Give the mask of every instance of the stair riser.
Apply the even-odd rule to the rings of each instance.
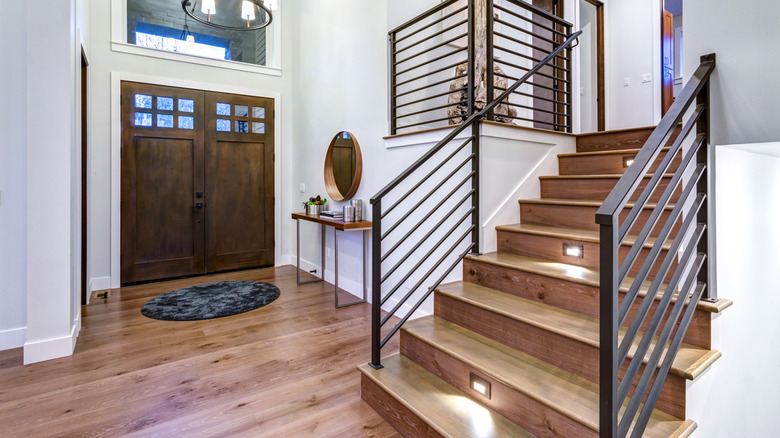
[[[595,207],[540,204],[520,202],[520,215],[522,223],[570,228],[595,231],[599,231],[599,225],[595,223],[595,214],[599,208]],[[652,210],[644,209],[633,229],[637,231],[631,234],[637,234],[645,224]],[[670,212],[666,210],[661,216],[657,224],[651,233],[651,236],[657,236],[668,219]],[[625,220],[630,210],[625,208],[621,215],[621,221]],[[674,236],[679,229],[679,219],[673,230]]]
[[[583,377],[594,382],[598,382],[599,356],[599,349],[590,344],[555,333],[543,329],[484,309],[456,299],[437,293],[434,304],[434,314],[453,323],[545,361],[560,368]],[[656,408],[679,418],[685,418],[685,394],[686,382],[682,377],[670,373],[660,395]],[[641,366],[637,379],[645,369]]]
[[[609,132],[601,134],[583,136],[577,137],[577,152],[592,152],[612,150],[637,149],[641,148],[650,136],[654,128],[643,128],[628,131],[616,132]],[[677,127],[668,141],[667,146],[672,144],[682,129]]]
[[[574,156],[559,157],[559,175],[590,175],[621,174],[625,172],[624,163],[626,159],[633,159],[636,155],[636,153],[621,154]],[[673,161],[666,173],[672,173],[677,170],[681,162],[681,156],[679,153]],[[664,156],[662,154],[651,167],[650,171],[655,172]]]
[[[411,411],[389,394],[372,380],[366,376],[361,374],[361,398],[379,414],[384,419],[398,431],[402,436],[410,438],[420,437],[441,438],[442,436],[428,425]]]
[[[498,231],[498,251],[563,263],[595,269],[599,269],[599,243],[565,239],[554,237],[504,231]],[[563,255],[563,244],[581,245],[583,249],[583,257],[581,258]],[[641,268],[644,261],[650,250],[644,247],[638,254],[637,260],[629,271],[629,275],[635,276]],[[657,272],[662,260],[666,257],[668,251],[662,249],[647,279],[653,279]],[[632,247],[621,246],[619,253],[620,261],[624,260]],[[673,262],[667,277],[673,273],[677,265],[677,261]]]
[[[567,178],[563,179],[541,179],[541,198],[555,198],[585,200],[594,200],[603,201],[613,189],[618,181],[617,178]],[[651,196],[649,201],[654,202],[660,198],[667,186],[670,178],[663,177]],[[646,186],[649,179],[644,177],[643,180],[630,199],[632,201],[636,201],[639,197]],[[671,202],[675,202],[679,198],[681,191],[678,186],[671,196]]]
[[[518,270],[472,260],[465,258],[463,276],[466,281],[527,299],[589,316],[595,318],[599,317],[599,288]],[[703,310],[696,310],[684,339],[686,343],[704,348],[711,349],[711,314]],[[627,320],[626,326],[629,324],[644,298],[639,297],[634,304]],[[657,307],[657,302],[651,306],[650,315],[654,313]],[[642,327],[645,331],[649,318]],[[621,303],[624,296],[622,292],[620,296]]]
[[[401,336],[401,354],[405,355],[435,375],[469,395],[473,399],[487,406],[537,436],[592,437],[598,437],[597,432],[526,395],[507,386],[488,375],[472,368],[467,364],[430,344],[414,336],[402,331]],[[469,376],[471,371],[491,383],[491,397],[489,401],[470,387]]]

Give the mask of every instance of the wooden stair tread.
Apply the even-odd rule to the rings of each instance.
[[[408,358],[399,354],[395,354],[382,359],[383,369],[375,370],[367,364],[357,367],[361,372],[432,428],[445,437],[505,437],[534,438],[532,434],[499,414],[473,401],[463,392],[435,376]]]
[[[492,252],[479,255],[470,255],[465,258],[506,268],[537,274],[594,287],[598,287],[600,278],[599,271],[587,268],[507,253],[499,252]],[[700,301],[696,309],[718,314],[733,304],[732,300],[720,299],[715,303]],[[646,281],[638,293],[641,298],[645,296],[651,281]],[[628,277],[620,289],[621,292],[628,292],[628,284],[633,283],[633,278]],[[676,297],[672,299],[672,303],[676,302]],[[660,295],[655,299],[660,301]]]
[[[594,175],[557,175],[539,176],[539,180],[554,180],[577,179],[620,179],[624,174],[596,174]],[[672,178],[673,174],[667,173],[663,175],[663,178]],[[644,176],[645,179],[649,179],[654,175],[649,174]]]
[[[599,231],[586,230],[558,227],[554,227],[545,225],[525,224],[513,224],[496,226],[496,230],[509,232],[529,234],[573,240],[583,241],[595,243],[600,243]],[[636,240],[636,236],[628,235],[623,242],[623,246],[633,246]],[[651,249],[656,240],[654,236],[649,236],[646,241],[643,248]],[[664,243],[663,249],[667,250],[671,247],[671,243]]]
[[[403,329],[406,333],[434,346],[468,365],[469,368],[491,377],[514,390],[520,392],[598,432],[599,410],[599,392],[597,384],[534,357],[511,348],[491,339],[434,316],[429,316],[408,322]],[[661,411],[654,410],[644,436],[649,437],[671,437],[685,422]]]
[[[552,205],[568,206],[589,207],[599,208],[603,203],[603,201],[595,200],[584,200],[560,198],[534,198],[532,199],[524,199],[518,200],[518,204],[529,204]],[[654,209],[657,204],[653,202],[649,202],[642,208],[647,209]],[[673,203],[668,203],[664,209],[670,211],[674,208],[675,204]],[[624,208],[628,209],[634,208],[635,202],[628,202]]]
[[[490,311],[542,329],[599,348],[599,323],[598,319],[529,300],[470,283],[459,281],[440,286],[437,292]],[[722,355],[719,351],[702,349],[683,343],[673,362],[670,372],[686,379],[693,380]],[[638,334],[627,356],[631,358],[642,337]],[[626,328],[620,328],[618,336],[619,341],[625,336]],[[648,350],[648,357],[653,348]]]
[[[617,155],[625,155],[636,154],[641,150],[637,148],[628,148],[630,149],[614,150],[597,151],[585,152],[577,152],[573,153],[557,154],[558,158],[578,157],[589,156]],[[667,152],[672,148],[666,147],[662,148],[662,152]]]

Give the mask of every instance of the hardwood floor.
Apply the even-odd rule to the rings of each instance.
[[[95,299],[83,309],[82,330],[73,356],[23,367],[21,349],[0,352],[0,434],[4,437],[99,436],[246,437],[398,437],[397,432],[360,399],[360,376],[355,366],[370,360],[370,308],[367,303],[334,310],[332,284],[320,283],[297,286],[294,266],[228,273],[113,289],[107,300]],[[266,307],[247,313],[213,320],[190,322],[169,322],[153,320],[140,315],[140,307],[149,299],[165,291],[191,285],[222,280],[253,280],[273,283],[281,289],[281,297]],[[398,350],[397,337],[382,353],[390,354]]]

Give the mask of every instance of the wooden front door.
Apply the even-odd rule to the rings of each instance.
[[[274,149],[273,100],[261,98],[208,92],[206,97],[207,124],[206,133],[206,188],[208,207],[206,211],[206,232],[207,266],[209,272],[269,265],[274,265]]]
[[[673,20],[673,16],[669,11],[663,10],[662,33],[662,115],[666,113],[671,106],[674,100],[673,92],[674,70],[674,60]]]
[[[135,83],[122,82],[122,138],[121,271],[122,283],[127,283],[201,274],[224,270],[273,265],[273,187],[274,179],[273,156],[273,100]],[[243,107],[248,107],[248,114],[242,115]]]

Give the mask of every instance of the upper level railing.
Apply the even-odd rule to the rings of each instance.
[[[558,17],[521,0],[448,0],[389,32],[389,134],[394,135],[461,123],[507,89],[509,84],[516,81],[563,43],[572,30],[572,25]],[[507,95],[505,99],[485,115],[485,119],[551,130],[572,132],[572,91],[571,84],[572,66],[570,50],[560,52],[537,72],[532,81],[527,81]]]
[[[710,219],[713,209],[709,196],[713,173],[709,144],[709,78],[715,67],[715,54],[701,57],[701,64],[598,211],[595,219],[600,227],[600,437],[642,436],[700,299],[715,300],[714,284],[711,279],[714,252],[707,234],[713,232]],[[619,249],[629,233],[637,236],[626,257],[620,257]],[[628,316],[646,282],[650,284],[632,320]],[[646,257],[638,256],[654,230],[658,233]],[[651,200],[655,204],[643,226],[638,220],[643,209],[647,209]],[[667,144],[687,112],[688,117],[675,140]],[[630,200],[636,201],[623,220],[619,218]],[[674,204],[665,221],[661,221],[662,214]],[[621,302],[619,296],[621,286],[627,291]],[[636,386],[628,400],[632,385]],[[659,259],[664,248],[667,254]],[[658,306],[651,312],[653,302]],[[638,334],[645,325],[645,333]]]
[[[582,32],[576,32],[568,37],[514,83],[481,109],[469,116],[419,159],[372,198],[372,331],[372,356],[370,366],[381,369],[381,349],[413,314],[469,252],[477,252],[479,247],[479,122],[498,108],[511,95],[538,75],[543,68],[559,59],[562,52],[570,52],[572,43]],[[382,329],[399,311],[402,319],[383,335]],[[387,305],[388,312],[382,317],[382,305]]]

